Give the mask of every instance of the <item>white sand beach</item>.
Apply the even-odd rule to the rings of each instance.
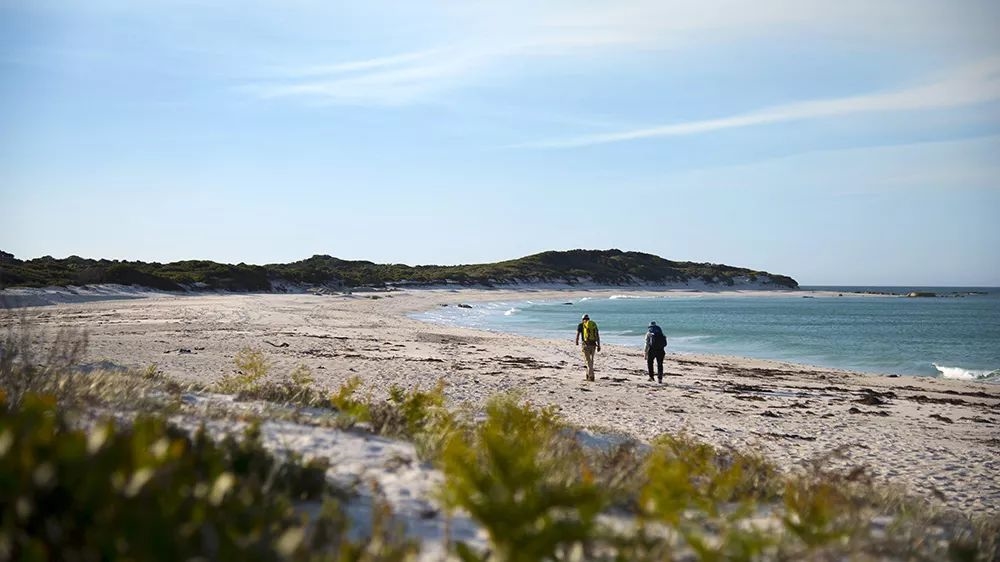
[[[664,384],[648,382],[640,350],[607,344],[597,358],[597,381],[585,383],[582,357],[569,329],[564,339],[550,340],[426,324],[407,317],[408,313],[444,306],[525,297],[525,291],[463,290],[400,291],[346,295],[237,295],[157,296],[19,308],[0,312],[5,326],[23,316],[39,334],[52,334],[59,328],[85,330],[89,337],[89,361],[99,365],[144,368],[152,365],[176,380],[210,383],[234,371],[233,357],[246,346],[263,350],[272,362],[271,377],[287,377],[298,364],[309,366],[321,388],[333,390],[355,375],[377,399],[392,385],[429,388],[441,379],[453,404],[479,405],[497,392],[519,391],[534,404],[556,406],[566,421],[589,429],[649,440],[664,432],[682,432],[716,445],[759,451],[789,471],[816,460],[845,469],[862,467],[879,480],[898,485],[931,502],[972,514],[1000,513],[1000,387],[994,384],[928,378],[876,376],[784,363],[723,356],[668,355]],[[585,293],[532,291],[531,299],[580,297]]]

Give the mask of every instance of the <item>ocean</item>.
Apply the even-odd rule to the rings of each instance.
[[[444,307],[414,315],[419,320],[540,337],[573,339],[581,315],[587,313],[599,324],[603,342],[642,347],[648,322],[656,320],[669,338],[668,352],[682,354],[718,354],[775,360],[879,374],[896,374],[1000,382],[1000,288],[912,287],[802,287],[806,293],[793,295],[779,293],[757,296],[705,292],[687,296],[632,296],[590,297],[552,301],[523,300],[472,304],[472,308]],[[937,297],[909,298],[901,296],[913,291],[936,293]]]

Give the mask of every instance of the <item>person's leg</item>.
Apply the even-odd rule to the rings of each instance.
[[[593,369],[594,357],[596,346],[592,346],[584,344],[583,347],[583,351],[586,367],[586,380],[593,380]]]
[[[646,356],[647,360],[647,369],[649,381],[653,381],[653,373],[654,355],[651,350]]]
[[[658,380],[662,383],[663,375],[663,364],[665,353],[660,352],[656,357],[657,365]]]

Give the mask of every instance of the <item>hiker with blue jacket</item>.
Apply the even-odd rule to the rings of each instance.
[[[653,320],[649,325],[645,338],[644,354],[647,362],[649,381],[654,381],[653,366],[655,358],[657,365],[657,370],[658,382],[662,383],[663,375],[663,363],[667,344],[667,340],[661,328]]]

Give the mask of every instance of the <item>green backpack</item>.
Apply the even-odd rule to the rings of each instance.
[[[595,322],[591,320],[588,320],[583,323],[583,338],[584,342],[589,343],[595,343],[598,339],[598,328]]]

